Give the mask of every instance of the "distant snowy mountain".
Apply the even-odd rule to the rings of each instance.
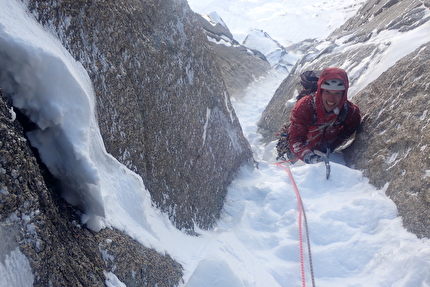
[[[289,54],[285,47],[280,44],[275,40],[271,38],[269,34],[261,30],[255,29],[251,29],[248,34],[243,43],[243,45],[249,48],[254,49],[259,51],[265,55],[265,57],[272,67],[277,68],[275,69],[283,68],[289,72],[293,66],[300,56],[296,55]]]
[[[292,67],[308,50],[287,47],[312,38],[323,38],[342,24],[349,17],[353,15],[363,2],[355,0],[343,1],[332,1],[330,4],[315,0],[307,1],[289,1],[288,5],[274,1],[244,1],[240,5],[229,0],[219,1],[207,1],[189,0],[188,2],[192,9],[215,27],[218,26],[223,27],[224,35],[214,42],[221,44],[241,44],[252,52],[259,51],[273,68],[281,68],[290,71]],[[323,13],[332,9],[338,12]]]
[[[300,56],[291,56],[286,49],[275,40],[270,37],[266,32],[255,29],[251,29],[250,32],[241,45],[236,41],[228,28],[221,18],[216,12],[213,12],[208,15],[198,14],[196,15],[205,21],[201,21],[201,22],[205,31],[208,36],[208,40],[217,44],[234,47],[245,50],[249,53],[261,58],[269,63],[272,68],[279,69],[284,69],[285,71],[289,71]]]
[[[247,47],[235,40],[222,19],[215,11],[207,15],[195,13],[196,16],[203,28],[213,52],[213,54],[220,69],[225,83],[230,95],[234,97],[242,94],[249,84],[253,82],[258,78],[267,74],[271,66],[262,52],[254,48]]]
[[[290,0],[286,1],[278,0],[246,0],[242,1],[230,0],[187,0],[191,8],[195,12],[207,15],[215,11],[223,20],[237,41],[242,43],[249,34],[251,29],[261,30],[268,34],[283,46],[287,46],[311,38],[325,38],[334,30],[342,25],[348,19],[353,16],[356,12],[363,4],[365,0],[333,0],[329,1],[311,0]]]

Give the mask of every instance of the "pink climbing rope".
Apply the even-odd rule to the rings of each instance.
[[[305,212],[303,207],[303,203],[297,186],[295,182],[294,178],[289,167],[284,166],[283,163],[288,163],[290,160],[284,161],[274,164],[284,169],[288,174],[291,181],[297,198],[298,204],[298,214],[299,235],[299,239],[300,259],[301,265],[302,287],[306,287],[305,264],[303,246],[303,236],[302,221],[302,217],[304,217],[308,246],[310,266],[312,281],[313,286],[315,287],[315,283],[314,279],[312,262],[311,253],[307,223]]]

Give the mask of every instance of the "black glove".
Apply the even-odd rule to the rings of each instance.
[[[304,156],[303,161],[308,164],[313,164],[317,163],[321,161],[321,156],[318,155],[313,152],[310,152]]]

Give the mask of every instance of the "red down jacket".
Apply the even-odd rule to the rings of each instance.
[[[291,112],[289,132],[289,146],[291,151],[299,158],[303,160],[304,156],[311,151],[318,150],[325,152],[329,147],[332,151],[348,139],[357,129],[361,121],[360,111],[358,106],[347,100],[347,93],[349,85],[347,74],[343,69],[337,68],[327,68],[321,74],[318,81],[318,87],[315,95],[308,95],[299,100]],[[335,112],[327,113],[324,108],[321,97],[322,92],[321,85],[323,82],[332,79],[339,79],[343,81],[345,85],[345,92]]]

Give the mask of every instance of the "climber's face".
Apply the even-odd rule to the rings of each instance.
[[[338,106],[342,99],[344,92],[345,91],[329,90],[322,90],[322,99],[323,105],[326,111],[330,113]]]

